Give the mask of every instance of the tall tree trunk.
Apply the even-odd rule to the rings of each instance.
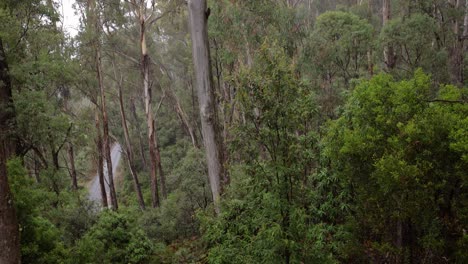
[[[126,118],[123,101],[123,97],[121,85],[119,83],[119,89],[118,93],[119,95],[120,111],[122,123],[122,126],[124,130],[124,134],[126,143],[126,150],[127,158],[134,183],[135,192],[136,192],[140,208],[145,211],[145,205],[138,177],[137,172],[134,165],[134,159],[133,150],[130,139]]]
[[[221,181],[224,177],[222,159],[221,143],[221,138],[219,134],[217,113],[215,103],[215,96],[213,86],[213,78],[211,70],[210,54],[207,29],[207,7],[206,0],[189,0],[188,4],[189,10],[189,20],[192,42],[192,50],[193,60],[197,84],[197,89],[200,114],[202,126],[202,132],[206,154],[208,169],[208,173],[214,204],[215,211],[219,214],[220,210]]]
[[[1,251],[0,256],[0,264],[15,264],[20,263],[19,229],[12,195],[9,186],[6,164],[7,160],[15,154],[16,145],[14,140],[14,136],[11,135],[14,122],[15,116],[12,98],[11,84],[6,56],[3,46],[3,42],[0,37],[0,247]]]
[[[384,59],[385,65],[387,69],[392,69],[395,67],[396,63],[396,58],[393,47],[390,45],[384,47]],[[382,16],[383,26],[387,25],[389,21],[391,18],[391,0],[383,0]]]
[[[117,210],[118,206],[115,188],[114,184],[113,169],[111,155],[111,146],[109,138],[109,132],[107,112],[105,100],[105,89],[103,83],[103,78],[101,68],[101,61],[100,53],[98,50],[97,55],[97,63],[96,67],[97,71],[97,75],[100,88],[101,98],[102,126],[103,124],[103,149],[105,157],[107,168],[107,180],[108,180],[111,204],[113,210]]]
[[[103,169],[104,163],[103,153],[103,149],[101,133],[101,129],[98,106],[97,108],[96,106],[95,113],[95,118],[96,136],[97,158],[97,165],[98,175],[101,193],[101,197],[102,205],[103,209],[108,207],[107,194],[105,187],[104,173]]]
[[[152,97],[150,81],[149,79],[150,69],[149,70],[150,62],[149,55],[147,54],[146,37],[146,22],[144,17],[143,12],[144,7],[141,7],[139,16],[140,22],[140,36],[141,60],[141,69],[143,78],[143,82],[145,105],[145,112],[147,120],[148,138],[149,147],[150,153],[150,158],[151,168],[150,173],[151,177],[152,205],[154,208],[159,207],[160,203],[159,196],[157,176],[158,164],[158,160],[156,144],[156,140],[155,121],[153,117],[153,113],[151,105],[152,101]]]
[[[74,151],[73,144],[71,143],[69,143],[68,150],[68,156],[70,163],[70,172],[72,180],[72,187],[74,191],[78,190],[77,175],[75,165]]]
[[[96,79],[97,77],[100,92],[101,102],[102,123],[103,127],[103,147],[107,168],[107,172],[109,187],[110,196],[111,202],[111,206],[113,210],[117,210],[118,206],[114,183],[111,155],[111,150],[109,136],[109,130],[107,113],[105,88],[104,83],[102,71],[101,52],[100,37],[101,25],[100,21],[98,8],[96,6],[95,0],[90,1],[91,6],[90,7],[92,14],[92,21],[94,24],[94,31],[95,35],[93,36],[94,40],[95,57],[95,61]]]

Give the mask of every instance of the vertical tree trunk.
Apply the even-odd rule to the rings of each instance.
[[[154,121],[154,135],[156,151],[156,163],[158,168],[159,176],[160,174],[161,186],[161,190],[163,199],[166,199],[167,197],[167,193],[165,175],[162,167],[161,158],[160,149],[156,132],[156,121]]]
[[[145,103],[145,112],[147,120],[148,138],[149,147],[150,153],[150,158],[151,168],[150,173],[151,177],[152,205],[155,208],[160,206],[157,177],[158,163],[157,151],[155,137],[156,139],[155,122],[153,117],[153,113],[151,105],[152,101],[151,87],[149,77],[149,71],[150,61],[148,53],[147,55],[146,36],[146,22],[144,17],[143,12],[144,7],[141,7],[139,18],[140,20],[140,36],[141,60],[141,68],[143,80],[144,95]]]
[[[374,74],[374,69],[373,71],[374,66],[373,61],[373,53],[372,48],[369,48],[367,52],[368,68],[368,72],[370,76],[373,76]],[[373,2],[372,0],[368,0],[367,12],[369,23],[372,23],[372,14],[373,16],[372,8]]]
[[[134,183],[134,187],[137,194],[139,205],[142,210],[145,210],[145,205],[139,182],[138,176],[134,165],[134,161],[133,150],[130,139],[126,118],[123,101],[122,89],[119,83],[119,89],[118,93],[119,95],[120,111],[122,123],[122,126],[124,130],[124,134],[126,143],[126,150],[127,158]]]
[[[15,142],[11,134],[12,125],[15,117],[12,98],[11,83],[6,59],[6,55],[4,51],[2,39],[0,37],[0,251],[0,263],[5,264],[15,264],[20,263],[19,229],[12,195],[9,186],[6,163],[9,158],[15,154]]]
[[[103,149],[105,157],[107,168],[107,180],[108,180],[111,204],[113,210],[118,210],[118,205],[117,200],[114,183],[113,171],[111,155],[111,149],[109,137],[109,131],[107,113],[106,105],[105,100],[105,89],[103,83],[103,78],[101,68],[101,58],[100,53],[98,50],[96,61],[97,76],[100,88],[101,98],[102,125],[103,125]]]
[[[75,165],[74,151],[72,143],[69,143],[68,150],[68,156],[70,163],[70,172],[72,180],[72,187],[74,191],[78,190],[77,175]]]
[[[215,96],[213,88],[213,79],[211,70],[210,55],[207,28],[207,7],[206,0],[189,0],[188,4],[189,10],[189,20],[192,42],[192,50],[193,60],[197,84],[197,89],[200,114],[202,126],[202,132],[206,154],[208,169],[208,173],[214,204],[215,211],[219,214],[220,210],[219,206],[221,191],[221,179],[223,179],[223,170],[221,144],[221,138],[219,134],[217,113],[215,105]]]
[[[136,8],[135,13],[138,17],[140,29],[141,68],[141,71],[143,79],[144,96],[145,106],[145,112],[147,120],[148,137],[150,153],[151,168],[150,172],[153,203],[153,207],[158,207],[160,203],[157,179],[157,171],[159,171],[161,182],[161,190],[163,198],[167,198],[166,183],[162,167],[160,155],[160,151],[157,140],[156,129],[156,122],[153,115],[152,104],[152,88],[150,82],[150,59],[147,48],[146,37],[146,27],[152,24],[157,19],[150,19],[155,13],[155,2],[151,2],[151,14],[147,16],[147,4],[146,0],[142,0],[138,2],[136,0],[132,0],[132,4]]]
[[[465,43],[467,42],[468,38],[468,0],[465,0],[465,7],[464,22],[463,39]]]
[[[452,29],[454,38],[452,46],[450,49],[450,65],[449,69],[452,81],[454,84],[463,85],[463,64],[464,56],[463,52],[464,46],[464,34],[465,28],[462,33],[460,29],[460,22],[461,22],[459,17],[454,17],[452,24],[453,28]],[[449,5],[453,6],[454,10],[460,10],[461,6],[461,0],[449,0]],[[464,17],[466,20],[466,13]]]
[[[393,69],[395,66],[396,62],[396,58],[393,47],[389,45],[389,46],[384,47],[384,59],[385,65],[387,69]],[[383,0],[382,17],[383,22],[383,26],[387,25],[389,21],[391,18],[391,0]]]
[[[138,132],[138,136],[140,152],[141,157],[145,168],[149,168],[148,167],[144,151],[144,149],[142,137],[142,131],[140,127],[140,120],[139,120],[136,112],[136,108],[134,100],[134,98],[131,98],[130,103],[131,101],[131,112],[136,125],[136,128]]]
[[[99,113],[98,107],[96,107],[95,112],[95,118],[96,136],[97,158],[97,165],[99,181],[101,193],[101,197],[102,205],[103,209],[108,207],[107,195],[105,187],[104,173],[103,168],[104,165],[103,150],[101,132],[101,128],[100,124]]]
[[[99,37],[101,28],[98,8],[96,6],[95,0],[91,0],[89,4],[90,4],[91,15],[93,19],[92,20],[94,27],[94,31],[95,35],[93,36],[94,40],[95,57],[95,61],[96,79],[97,77],[100,92],[101,102],[102,123],[103,127],[103,147],[107,168],[107,172],[109,187],[110,196],[111,202],[111,206],[113,210],[117,210],[118,206],[114,183],[112,164],[111,155],[111,151],[109,138],[109,134],[108,119],[107,115],[105,87],[103,81],[102,67],[101,56],[101,50]]]
[[[463,52],[465,45],[464,43],[467,29],[465,25],[468,23],[468,14],[465,13],[463,20],[463,30],[460,30],[461,21],[461,17],[455,16],[452,21],[453,27],[453,35],[454,37],[452,47],[450,51],[451,55],[450,70],[452,78],[453,83],[462,86],[464,81],[463,71],[464,69],[464,56]],[[450,5],[453,6],[454,10],[461,10],[462,6],[462,0],[449,0]],[[464,5],[465,12],[467,12],[468,1],[465,0],[465,7]]]

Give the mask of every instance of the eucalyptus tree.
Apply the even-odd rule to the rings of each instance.
[[[152,94],[153,82],[150,76],[151,59],[148,52],[147,39],[148,29],[152,27],[157,21],[175,11],[178,7],[178,1],[161,2],[142,0],[127,0],[129,6],[131,10],[133,17],[136,21],[140,31],[139,43],[141,60],[140,63],[140,68],[142,76],[142,83],[144,98],[146,119],[148,134],[148,143],[149,147],[151,168],[150,173],[151,177],[152,199],[152,206],[157,208],[160,204],[158,187],[157,172],[159,172],[161,183],[161,190],[163,198],[167,198],[166,182],[161,163],[160,149],[157,141],[156,128],[156,122],[153,111],[152,104],[153,98]]]
[[[189,12],[189,19],[192,42],[192,51],[197,87],[198,98],[203,137],[208,167],[208,174],[214,203],[215,211],[220,214],[220,198],[222,191],[222,179],[224,179],[224,172],[222,154],[222,139],[220,135],[214,88],[210,57],[210,49],[208,39],[208,30],[207,21],[209,16],[207,5],[205,0],[191,0],[188,2]]]
[[[106,102],[106,87],[104,83],[104,75],[102,67],[101,36],[102,33],[101,12],[95,0],[89,0],[87,8],[89,21],[88,22],[88,26],[93,35],[91,46],[92,45],[94,53],[94,62],[96,77],[100,93],[100,108],[102,116],[103,140],[103,150],[107,167],[107,178],[109,185],[109,189],[112,209],[116,210],[118,209],[118,205],[114,183],[113,171],[111,153],[111,146],[109,136],[109,130],[107,109]]]

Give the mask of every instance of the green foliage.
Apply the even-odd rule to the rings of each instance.
[[[22,263],[57,263],[62,262],[68,257],[68,252],[61,238],[61,230],[48,219],[43,217],[40,213],[45,210],[50,210],[51,203],[54,199],[54,195],[50,192],[33,183],[33,181],[28,175],[21,163],[20,159],[16,158],[11,160],[7,163],[9,176],[13,195],[15,199],[15,204],[20,225]]]
[[[446,50],[440,49],[435,45],[433,37],[435,34],[439,34],[439,29],[437,28],[435,19],[425,14],[417,13],[405,18],[397,18],[390,21],[387,25],[383,27],[380,36],[380,52],[383,52],[383,47],[390,46],[394,48],[397,59],[404,71],[400,70],[399,74],[405,77],[409,77],[417,68],[421,67],[426,71],[432,72],[439,81],[447,81],[447,72],[438,70],[442,67],[447,64],[448,56]]]
[[[337,261],[333,255],[339,245],[338,239],[330,244],[328,238],[336,233],[335,228],[327,223],[315,226],[316,221],[320,221],[320,217],[315,217],[311,208],[315,205],[308,198],[311,193],[311,176],[309,171],[314,160],[314,150],[317,146],[315,133],[310,129],[315,113],[314,95],[302,84],[297,79],[283,50],[274,45],[270,46],[265,42],[252,68],[243,70],[238,79],[240,90],[238,96],[247,121],[245,125],[239,125],[233,146],[240,155],[243,166],[232,172],[232,183],[227,192],[221,215],[215,218],[202,214],[204,237],[209,245],[209,254],[208,258],[210,263],[257,263],[308,262],[333,263]]]
[[[352,78],[356,78],[361,75],[360,70],[367,67],[367,59],[366,54],[372,46],[372,37],[373,29],[366,21],[353,14],[339,11],[330,11],[318,16],[314,31],[311,34],[312,38],[307,51],[309,52],[312,60],[316,62],[321,61],[320,65],[317,65],[320,74],[330,74],[334,72],[341,72],[340,75],[346,82]]]
[[[466,211],[463,209],[467,202],[466,191],[466,163],[463,159],[464,149],[457,149],[458,143],[467,133],[466,126],[461,127],[468,110],[466,104],[457,102],[467,90],[448,86],[441,88],[438,100],[450,99],[454,101],[439,101],[431,102],[431,82],[430,77],[417,70],[412,80],[397,82],[387,75],[379,75],[368,81],[363,81],[354,91],[344,109],[342,117],[331,123],[325,140],[326,152],[334,172],[346,183],[352,197],[352,231],[361,244],[349,250],[350,257],[356,257],[366,251],[371,252],[368,257],[374,260],[420,259],[425,258],[430,262],[439,261],[443,258],[464,262],[466,256],[458,254],[462,249],[457,246],[463,244],[463,229],[466,229]]]
[[[144,263],[151,256],[153,249],[153,245],[142,230],[138,226],[133,226],[133,222],[129,217],[124,214],[110,211],[102,211],[97,222],[84,236],[77,244],[76,252],[74,254],[75,263],[96,263],[97,259],[101,263]]]

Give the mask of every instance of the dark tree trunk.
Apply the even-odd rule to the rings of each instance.
[[[387,45],[389,46],[384,47],[384,59],[385,65],[388,70],[391,69],[395,68],[396,64],[396,56],[393,48],[391,45]],[[391,0],[383,0],[382,16],[383,26],[387,25],[391,18]]]
[[[464,46],[464,30],[460,30],[460,26],[461,18],[455,17],[452,22],[454,39],[452,46],[450,49],[450,59],[449,63],[450,65],[449,69],[452,83],[462,86],[464,80],[463,73],[463,64],[464,56],[463,52]],[[453,6],[455,10],[459,10],[462,8],[461,3],[462,0],[448,0],[452,7]],[[466,19],[466,14],[464,18]],[[463,23],[465,23],[465,19]]]
[[[101,199],[103,208],[107,208],[108,206],[107,195],[105,187],[104,173],[103,168],[104,165],[103,150],[101,132],[101,128],[100,124],[99,113],[98,107],[96,107],[95,114],[96,139],[97,155],[97,167],[100,187],[101,193]]]
[[[15,155],[16,144],[12,132],[15,118],[12,98],[11,83],[6,59],[6,55],[4,51],[2,39],[0,37],[0,251],[0,264],[15,264],[20,263],[19,229],[12,195],[9,186],[6,163],[9,158]]]
[[[120,115],[121,113],[122,126],[124,130],[124,134],[126,143],[126,154],[129,165],[130,170],[134,183],[134,187],[137,194],[139,205],[142,210],[145,210],[145,205],[138,177],[137,172],[134,165],[134,160],[133,149],[131,143],[127,124],[125,111],[123,101],[122,89],[119,83],[119,89],[118,94],[119,92]]]
[[[69,143],[68,150],[68,156],[70,164],[70,173],[72,180],[72,187],[74,191],[78,190],[77,175],[75,165],[74,151],[73,144],[71,143]]]
[[[95,1],[91,1],[91,14],[93,18],[94,32],[95,33],[94,40],[95,61],[96,79],[97,77],[100,92],[101,102],[101,106],[103,133],[103,149],[105,157],[107,168],[107,178],[108,182],[112,209],[117,211],[118,205],[114,183],[113,170],[112,166],[111,153],[111,146],[109,138],[109,130],[107,113],[106,102],[106,92],[104,84],[102,69],[101,56],[101,48],[99,39],[100,37],[101,25],[99,15],[99,11],[96,5]]]

